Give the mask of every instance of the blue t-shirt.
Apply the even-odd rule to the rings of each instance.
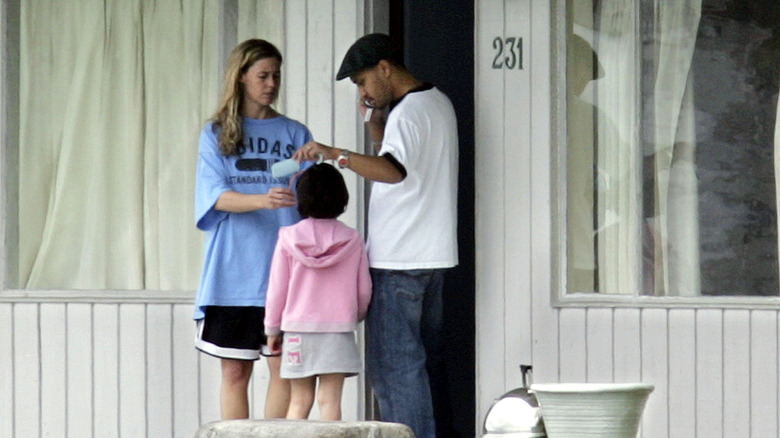
[[[244,140],[240,155],[225,156],[220,153],[218,145],[218,131],[211,122],[205,126],[200,134],[195,196],[195,220],[198,228],[206,232],[204,265],[195,305],[194,319],[204,318],[203,307],[211,305],[232,306],[264,306],[270,265],[280,226],[292,225],[301,219],[295,207],[239,213],[220,212],[213,207],[223,193],[230,190],[250,194],[264,194],[274,187],[288,187],[290,177],[272,178],[271,164],[290,158],[299,147],[312,139],[311,133],[303,124],[283,116],[270,119],[243,119]]]

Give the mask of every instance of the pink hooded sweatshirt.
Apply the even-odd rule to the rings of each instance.
[[[371,299],[371,283],[364,240],[359,233],[336,219],[319,219],[307,218],[294,225],[281,228],[272,261],[266,301],[265,331],[268,336],[279,335],[281,331],[300,332],[348,332],[356,330],[358,322],[364,319]]]

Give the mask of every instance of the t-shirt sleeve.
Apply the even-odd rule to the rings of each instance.
[[[213,228],[218,223],[227,216],[226,212],[216,210],[214,206],[219,197],[225,192],[231,189],[226,180],[223,161],[219,152],[216,133],[211,128],[210,124],[201,131],[199,143],[199,151],[196,175],[195,204],[195,221],[198,228],[205,231]]]
[[[400,118],[393,121],[394,127],[385,127],[385,134],[382,142],[382,146],[378,154],[381,155],[389,154],[406,169],[416,160],[416,156],[411,156],[419,149],[420,137],[417,126],[413,123],[406,119]]]

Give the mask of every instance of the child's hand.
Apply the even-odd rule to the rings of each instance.
[[[280,354],[282,350],[282,337],[277,335],[272,336],[268,336],[267,342],[270,349],[273,354]]]

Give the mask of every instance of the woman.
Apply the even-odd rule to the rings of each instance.
[[[274,179],[270,170],[273,163],[292,157],[297,148],[311,140],[311,134],[305,126],[280,114],[271,106],[277,99],[280,87],[282,56],[276,47],[264,40],[252,39],[239,44],[232,52],[226,72],[222,102],[216,114],[204,127],[200,137],[196,188],[195,217],[198,228],[206,232],[204,267],[195,305],[198,334],[195,345],[201,351],[220,358],[222,371],[221,410],[223,419],[249,418],[247,389],[254,363],[262,355],[267,356],[271,377],[266,400],[265,417],[285,417],[289,400],[289,383],[279,378],[279,357],[270,355],[263,331],[264,308],[270,263],[280,227],[300,221],[294,192],[288,188],[288,178]]]

